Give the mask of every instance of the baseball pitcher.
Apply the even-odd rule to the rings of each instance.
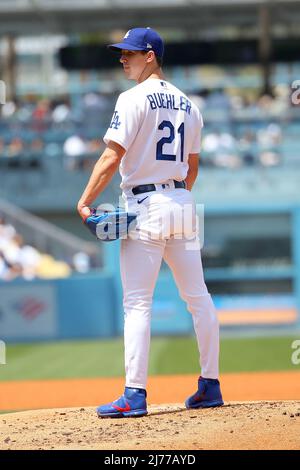
[[[135,227],[121,241],[120,265],[123,291],[125,359],[126,380],[124,394],[116,400],[97,409],[98,417],[129,417],[147,415],[146,390],[150,341],[150,328],[152,296],[163,259],[171,269],[181,297],[185,300],[188,310],[192,316],[199,349],[201,372],[196,393],[186,399],[186,408],[199,408],[221,406],[223,402],[218,378],[219,344],[219,327],[215,309],[204,280],[196,222],[196,209],[191,190],[198,173],[201,128],[203,124],[199,110],[185,94],[165,79],[161,68],[164,49],[162,38],[152,28],[136,28],[128,31],[121,43],[107,46],[121,54],[120,61],[127,79],[136,81],[136,86],[121,94],[117,101],[110,125],[104,137],[107,146],[94,168],[89,181],[78,203],[78,212],[84,221],[91,216],[91,204],[104,189],[118,168],[122,177],[121,188],[126,212],[137,215]],[[191,223],[182,224],[187,212]]]

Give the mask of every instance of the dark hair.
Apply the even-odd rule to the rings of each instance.
[[[156,56],[157,64],[158,62],[159,67],[162,67],[163,63],[163,58],[161,57]]]

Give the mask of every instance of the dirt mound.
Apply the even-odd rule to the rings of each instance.
[[[181,404],[159,405],[149,406],[149,413],[147,417],[126,419],[98,419],[94,408],[75,408],[36,410],[0,415],[0,449],[97,449],[110,450],[131,449],[160,450],[233,449],[300,449],[299,427],[300,423],[300,401],[265,401],[263,402],[228,402],[220,408],[197,410],[186,410]]]

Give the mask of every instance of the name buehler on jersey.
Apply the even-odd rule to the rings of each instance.
[[[122,159],[119,170],[122,178],[121,188],[124,189],[142,184],[161,183],[169,179],[180,181],[186,179],[188,168],[188,154],[193,153],[199,153],[201,130],[203,123],[199,109],[176,87],[164,80],[148,79],[120,95],[117,101],[111,124],[104,137],[104,142],[115,141],[125,149],[126,153]],[[173,164],[166,164],[167,160]]]

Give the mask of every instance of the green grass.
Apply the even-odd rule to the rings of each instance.
[[[99,341],[73,341],[65,342],[7,345],[6,358],[7,365],[0,365],[0,380],[60,379],[65,378],[111,377],[124,375],[123,358],[123,339]],[[291,345],[294,337],[225,339],[221,340],[220,365],[221,372],[292,370],[300,370],[300,366],[296,366],[291,363],[291,355],[293,351]],[[152,338],[149,369],[149,374],[174,374],[199,373],[198,351],[194,337],[158,337]]]

